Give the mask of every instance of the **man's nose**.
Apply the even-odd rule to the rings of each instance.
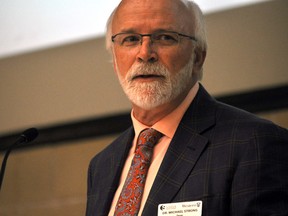
[[[153,50],[153,45],[150,37],[144,37],[142,38],[142,42],[139,46],[139,51],[137,55],[137,60],[140,62],[147,62],[152,63],[157,61],[158,60],[158,56],[155,50],[154,48]]]

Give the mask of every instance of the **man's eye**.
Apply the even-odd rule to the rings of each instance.
[[[173,36],[175,35],[167,34],[159,34],[155,36],[155,40],[160,41],[169,41],[173,42],[177,41],[177,37]]]
[[[136,43],[140,41],[140,37],[138,36],[132,35],[131,35],[124,37],[122,40],[122,44],[127,44]]]

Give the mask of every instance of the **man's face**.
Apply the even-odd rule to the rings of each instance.
[[[151,43],[150,37],[143,37],[142,44],[130,47],[124,47],[115,43],[112,49],[114,62],[114,66],[122,86],[125,92],[133,104],[143,109],[148,110],[164,104],[173,103],[178,96],[185,97],[188,92],[195,82],[192,78],[193,67],[194,49],[193,41],[185,38],[180,38],[180,42],[176,45],[170,46],[161,46],[158,44]],[[172,31],[190,35],[194,32],[190,24],[188,12],[184,5],[177,0],[125,0],[115,15],[112,24],[112,35],[120,33],[128,33],[151,34],[160,31]]]

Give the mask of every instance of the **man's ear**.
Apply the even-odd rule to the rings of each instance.
[[[115,52],[111,50],[112,58],[113,68],[115,73],[117,74],[117,65],[116,58],[114,53]]]
[[[194,66],[196,66],[198,68],[202,68],[203,65],[205,61],[206,57],[206,52],[207,54],[206,50],[202,50],[200,47],[196,47],[194,53],[195,51]]]
[[[113,67],[115,74],[117,70],[116,66],[117,67],[115,62],[114,57],[112,61],[113,63]]]

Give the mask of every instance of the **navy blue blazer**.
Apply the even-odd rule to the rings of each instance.
[[[203,203],[202,216],[264,216],[269,215],[288,216],[288,134],[287,130],[244,111],[221,103],[213,99],[201,85],[198,93],[183,117],[172,140],[156,177],[143,211],[143,216],[157,216],[158,204],[201,200]],[[119,183],[120,175],[134,136],[133,128],[131,126],[109,146],[91,160],[88,173],[88,187],[86,216],[104,216],[108,215],[112,200]]]

